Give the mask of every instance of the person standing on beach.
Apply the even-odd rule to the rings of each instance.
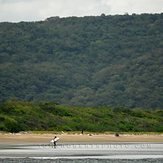
[[[59,139],[60,138],[56,136],[50,141],[51,143],[51,145],[52,143],[55,148],[57,144],[56,144]]]
[[[56,144],[59,139],[59,137],[55,136],[53,140],[53,141],[54,146],[58,145]]]

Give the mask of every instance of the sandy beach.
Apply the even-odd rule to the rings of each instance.
[[[141,135],[127,134],[120,135],[119,137],[114,136],[114,134],[72,134],[65,134],[67,133],[61,134],[32,134],[28,133],[24,134],[19,133],[15,134],[7,133],[8,134],[2,133],[0,135],[0,144],[13,143],[13,144],[25,143],[49,143],[50,141],[55,135],[59,137],[61,143],[67,142],[78,142],[82,143],[87,142],[97,142],[95,143],[108,142],[156,142],[163,143],[163,134],[158,135],[156,134],[145,134]]]
[[[142,162],[146,161],[146,163],[151,162],[151,158],[155,162],[161,163],[163,160],[163,134],[143,134],[139,135],[129,134],[123,134],[118,137],[114,136],[114,134],[79,134],[65,133],[61,134],[43,133],[19,133],[15,134],[7,133],[0,133],[0,162],[10,162],[14,163],[21,162],[30,162],[28,163],[37,162],[57,162],[69,162],[73,163],[82,162],[98,162],[102,163],[111,162],[128,162],[129,160],[136,163],[138,162],[142,163]],[[50,145],[50,141],[56,134],[60,139],[56,147],[51,144]]]

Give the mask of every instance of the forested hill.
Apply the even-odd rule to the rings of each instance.
[[[68,105],[98,106],[102,105],[153,108],[163,108],[163,14],[157,14],[127,15],[105,16],[103,13],[101,16],[93,17],[84,17],[80,18],[74,17],[65,18],[53,17],[41,22],[0,23],[0,92],[1,90],[0,99],[5,100],[12,98],[16,98],[31,101],[53,101]]]

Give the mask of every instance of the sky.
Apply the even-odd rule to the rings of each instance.
[[[8,21],[8,22],[31,21],[35,21],[44,20],[49,17],[57,16],[61,17],[78,16],[85,16],[100,15],[103,13],[107,15],[125,14],[126,13],[130,14],[134,13],[138,14],[145,13],[163,13],[163,0],[0,0],[0,22]]]

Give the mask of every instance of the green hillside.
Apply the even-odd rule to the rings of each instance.
[[[163,108],[163,14],[148,14],[134,15],[111,16],[83,17],[79,18],[75,17],[63,18],[56,17],[48,18],[47,20],[38,22],[30,22],[10,23],[6,22],[0,23],[0,70],[0,97],[1,101],[13,98],[21,99],[29,101],[55,101],[59,103],[77,106],[121,106],[130,107]]]
[[[83,131],[102,132],[108,131],[121,132],[147,132],[145,131],[152,132],[163,132],[163,110],[128,109],[124,108],[98,107],[72,107],[68,106],[58,105],[54,103],[34,103],[18,101],[13,100],[11,101],[7,101],[0,104],[0,131],[18,132],[19,131],[38,131],[42,130],[48,131],[46,130],[53,131],[78,131],[85,130]]]

